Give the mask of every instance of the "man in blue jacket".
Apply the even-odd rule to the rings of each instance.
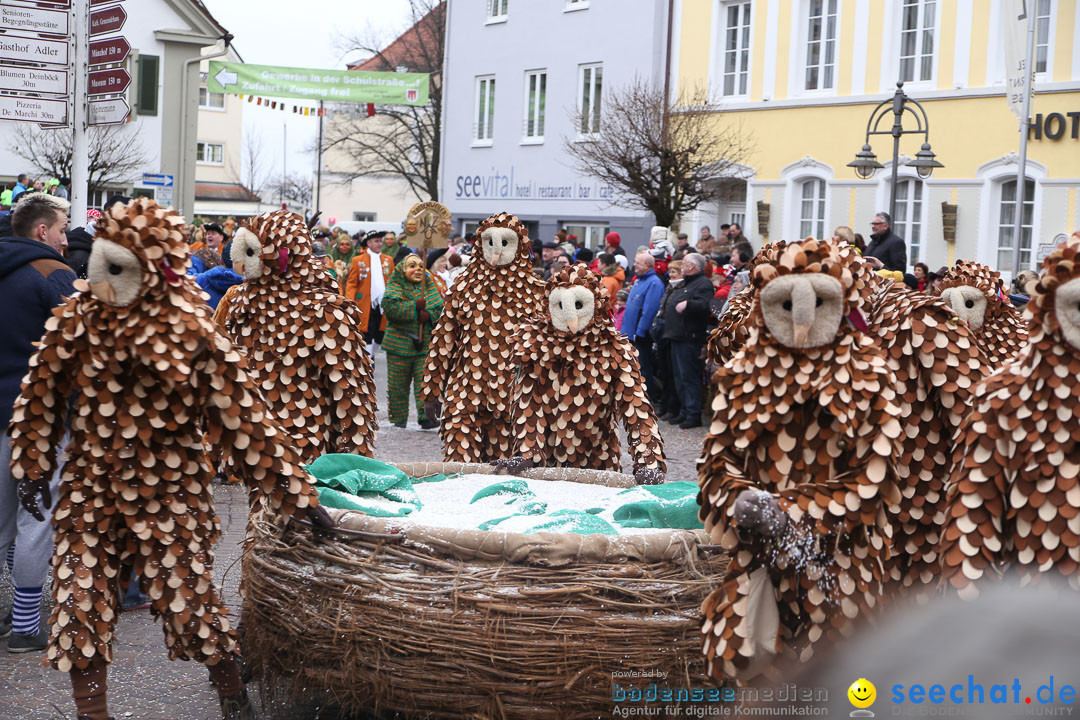
[[[637,348],[641,372],[644,377],[650,397],[655,404],[658,397],[654,375],[653,340],[650,334],[651,325],[659,309],[664,290],[664,283],[654,270],[655,259],[645,251],[635,256],[634,269],[636,280],[630,290],[623,318],[622,330]]]
[[[48,632],[41,628],[40,601],[52,554],[51,517],[40,523],[23,509],[17,496],[17,486],[11,475],[11,446],[7,430],[23,376],[28,372],[30,359],[35,350],[34,343],[40,340],[52,311],[65,297],[72,294],[76,275],[66,263],[61,252],[65,248],[69,205],[68,201],[43,193],[33,193],[20,201],[12,215],[13,237],[0,238],[0,306],[7,309],[0,324],[0,483],[0,559],[5,558],[11,545],[15,544],[13,579],[15,587],[11,626],[6,621],[0,624],[0,638],[12,634],[7,651],[17,653],[45,650]],[[60,473],[56,472],[50,484],[51,493],[56,496]]]

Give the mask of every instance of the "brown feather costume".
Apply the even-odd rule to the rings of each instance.
[[[1027,340],[1029,329],[1021,314],[1004,295],[1004,286],[999,273],[980,263],[969,261],[958,261],[954,267],[948,270],[939,287],[938,293],[944,297],[961,318],[968,322],[991,371],[995,370],[1016,355]],[[964,288],[974,289],[977,293],[961,293]],[[985,304],[980,308],[980,293]]]
[[[526,229],[514,215],[501,213],[484,220],[477,229],[473,259],[455,281],[434,331],[425,370],[424,398],[441,401],[443,417],[440,430],[446,461],[484,462],[511,456],[513,441],[512,426],[513,336],[519,322],[539,311],[544,300],[544,282],[534,274],[530,260],[531,248]],[[515,244],[517,248],[511,257],[510,248]]]
[[[376,394],[373,365],[367,353],[356,305],[333,291],[324,289],[326,271],[314,263],[306,222],[297,214],[280,211],[265,213],[245,223],[232,242],[233,261],[245,263],[245,281],[230,302],[226,326],[228,336],[247,356],[250,371],[277,420],[291,436],[305,464],[322,455],[335,452],[371,455],[376,431]]]
[[[514,454],[530,459],[536,466],[561,466],[619,471],[621,464],[617,426],[620,421],[625,425],[635,472],[644,468],[665,472],[663,444],[632,344],[614,328],[608,309],[608,296],[597,274],[580,264],[565,268],[547,282],[548,299],[538,314],[521,322],[515,335],[516,347],[512,362],[521,366],[513,392],[514,427]],[[583,330],[557,330],[551,313],[568,313],[549,300],[558,290],[583,287],[592,295],[592,317],[583,318]],[[585,313],[591,308],[588,302],[583,303]]]
[[[700,516],[714,540],[733,553],[728,578],[704,603],[703,648],[710,674],[718,683],[733,677],[744,682],[769,669],[769,653],[780,652],[808,659],[816,643],[850,631],[854,619],[877,605],[891,569],[890,549],[891,525],[885,505],[898,499],[894,462],[900,453],[901,425],[897,420],[896,381],[873,337],[857,331],[843,319],[860,307],[865,290],[853,251],[809,239],[783,249],[774,263],[759,264],[751,278],[758,298],[751,316],[749,341],[715,377],[722,388],[712,403],[715,413],[700,464]],[[771,283],[791,277],[793,282],[817,282],[813,275],[824,275],[822,282],[837,288],[838,331],[822,345],[798,348],[784,346],[766,323],[762,295]],[[784,514],[775,537],[749,536],[738,526],[734,512],[741,492],[754,488],[771,496]],[[746,612],[760,601],[779,608],[779,635],[759,637]],[[760,569],[769,576],[758,597],[752,597],[753,574]]]
[[[756,297],[754,286],[750,284],[731,300],[726,311],[718,320],[718,326],[711,331],[707,341],[707,358],[717,365],[725,365],[746,342],[749,334],[747,323],[752,312]],[[771,243],[767,243],[746,266],[751,278],[756,267],[763,263],[775,261],[779,254],[787,245],[786,241],[781,240]]]
[[[180,216],[143,198],[124,206],[117,204],[100,220],[88,271],[95,293],[81,280],[78,293],[54,311],[15,406],[11,427],[13,473],[24,501],[35,498],[35,485],[52,473],[71,395],[71,432],[60,495],[54,511],[53,605],[48,662],[63,672],[110,660],[121,590],[121,566],[134,566],[155,617],[161,618],[171,658],[194,659],[211,666],[237,651],[237,641],[212,580],[213,546],[220,534],[210,485],[213,474],[203,443],[223,449],[227,470],[245,480],[258,500],[289,514],[319,502],[287,438],[265,412],[258,390],[244,372],[241,357],[215,329],[199,288],[184,274],[189,260]],[[119,297],[104,279],[127,287]]]
[[[1011,570],[1027,583],[1045,575],[1064,576],[1074,588],[1080,588],[1080,404],[1080,237],[1076,234],[1047,257],[1025,313],[1031,321],[1030,341],[1013,360],[976,387],[974,410],[962,428],[962,440],[950,486],[947,519],[941,547],[943,578],[964,597],[977,596],[979,582]]]

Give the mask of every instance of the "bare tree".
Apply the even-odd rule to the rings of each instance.
[[[269,183],[269,174],[264,163],[263,140],[263,134],[253,125],[249,125],[245,128],[244,137],[244,146],[240,168],[230,167],[230,174],[245,188],[255,196],[261,197]]]
[[[281,201],[292,200],[306,207],[311,205],[313,195],[311,178],[294,173],[290,173],[286,176],[271,180],[267,189],[272,195],[278,195]]]
[[[91,194],[110,184],[131,182],[133,176],[147,164],[148,158],[134,129],[126,126],[91,127],[89,134],[89,190]],[[45,130],[31,124],[18,124],[8,145],[8,150],[28,161],[40,172],[55,177],[72,177],[72,134],[62,129]]]
[[[437,200],[441,137],[443,56],[445,47],[446,3],[438,0],[408,0],[411,26],[394,42],[388,44],[370,32],[346,38],[345,51],[370,57],[364,70],[391,71],[406,68],[408,72],[430,73],[429,105],[425,107],[386,105],[379,106],[375,115],[344,113],[337,115],[328,125],[323,150],[337,150],[347,159],[347,165],[341,174],[346,182],[361,177],[393,177],[405,180],[419,200]]]
[[[726,199],[738,175],[739,165],[746,163],[753,151],[752,138],[739,124],[729,122],[718,112],[710,108],[707,93],[699,90],[685,93],[675,102],[668,101],[663,90],[638,78],[626,87],[604,95],[599,132],[585,137],[577,136],[564,138],[564,147],[578,171],[610,186],[613,190],[613,205],[652,212],[659,226],[669,227],[682,215],[705,203]],[[575,128],[589,128],[597,119],[573,116]]]

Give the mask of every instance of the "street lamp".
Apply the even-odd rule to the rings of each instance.
[[[884,167],[877,159],[869,143],[870,135],[891,135],[893,139],[892,180],[890,195],[890,218],[896,218],[896,193],[898,178],[900,138],[906,134],[922,134],[924,141],[915,158],[906,164],[916,169],[920,178],[929,178],[935,168],[945,167],[936,158],[929,145],[929,124],[927,115],[921,104],[904,93],[902,81],[897,83],[897,89],[893,97],[880,103],[873,112],[867,126],[866,141],[855,160],[847,164],[861,180],[870,178],[876,170]],[[908,130],[903,127],[903,118],[905,111],[915,117],[916,127]],[[892,128],[885,130],[879,129],[882,122],[891,112],[893,119]]]

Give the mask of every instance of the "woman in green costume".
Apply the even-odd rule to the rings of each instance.
[[[394,269],[386,288],[382,303],[382,310],[388,321],[382,347],[387,357],[389,419],[396,427],[405,427],[409,414],[409,391],[412,384],[420,427],[427,430],[438,426],[436,419],[426,417],[421,397],[424,369],[432,331],[443,307],[443,298],[437,285],[426,270],[419,256],[411,254]]]

